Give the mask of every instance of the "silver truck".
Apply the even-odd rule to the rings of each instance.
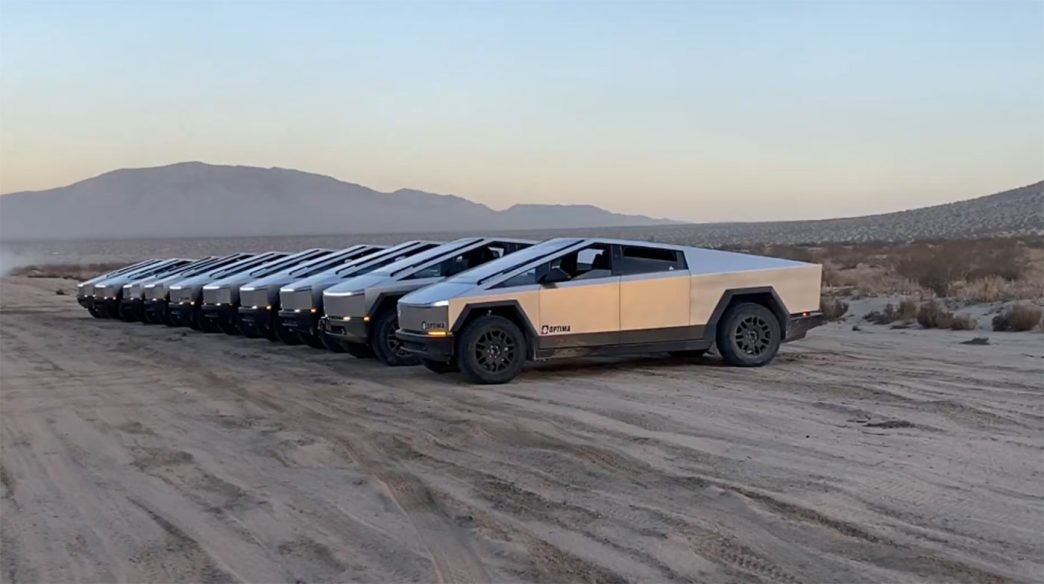
[[[236,253],[216,258],[204,264],[194,265],[177,274],[172,275],[157,279],[143,285],[143,321],[147,324],[164,324],[168,326],[174,326],[174,322],[171,320],[169,308],[169,286],[180,281],[225,267],[250,258],[255,254],[245,253]]]
[[[413,240],[401,243],[372,253],[345,264],[291,283],[281,288],[279,292],[280,306],[278,316],[280,325],[293,332],[308,345],[317,348],[326,348],[334,352],[342,352],[355,349],[333,341],[321,334],[318,329],[319,320],[324,315],[323,292],[329,287],[352,277],[369,272],[391,263],[440,245],[440,242],[422,241]]]
[[[124,273],[95,283],[93,287],[94,303],[95,309],[101,313],[103,317],[112,318],[120,318],[119,311],[123,293],[123,285],[137,280],[173,272],[194,260],[181,258],[171,258],[154,263],[140,269]]]
[[[300,344],[302,340],[295,331],[291,331],[280,324],[278,316],[280,308],[280,288],[293,282],[339,267],[384,248],[380,246],[361,244],[328,254],[297,265],[289,267],[241,286],[239,292],[238,323],[241,331],[247,338],[264,337],[272,341],[280,340],[288,344]]]
[[[103,318],[104,316],[95,308],[94,299],[94,286],[98,283],[110,278],[146,267],[163,260],[153,258],[149,258],[105,273],[94,277],[78,284],[76,294],[78,303],[82,306],[87,309],[90,314],[96,318]]]
[[[311,260],[328,255],[333,250],[314,248],[287,255],[259,265],[249,270],[227,275],[203,286],[203,297],[201,329],[205,332],[213,332],[222,331],[230,335],[239,334],[238,319],[238,308],[240,304],[240,289],[244,284]]]
[[[477,383],[506,383],[517,375],[526,361],[589,355],[636,354],[666,352],[697,357],[714,345],[728,365],[761,366],[771,361],[782,342],[803,338],[808,330],[826,321],[819,309],[822,267],[816,264],[700,248],[636,241],[558,237],[405,296],[398,304],[400,329],[396,334],[407,351],[418,356],[435,372],[458,369]]]
[[[414,291],[530,246],[535,242],[526,240],[486,237],[471,237],[456,240],[384,266],[367,274],[357,276],[329,288],[323,294],[326,315],[319,321],[321,331],[352,349],[352,354],[363,354],[363,347],[368,347],[379,360],[390,366],[412,365],[420,363],[418,356],[403,350],[395,332],[398,327],[396,303],[400,297]]]
[[[208,256],[181,266],[171,271],[137,279],[123,285],[123,290],[118,312],[120,318],[126,322],[144,322],[145,286],[161,280],[182,278],[188,271],[212,265],[218,258],[214,256]]]
[[[288,254],[284,252],[271,251],[253,255],[228,265],[183,279],[169,285],[168,290],[169,301],[168,308],[171,321],[176,326],[188,326],[199,331],[202,323],[203,286],[220,279],[249,270],[284,257]]]

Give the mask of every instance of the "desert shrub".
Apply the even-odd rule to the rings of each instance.
[[[849,304],[838,299],[823,299],[821,302],[821,310],[826,317],[831,321],[838,320],[846,314],[849,308]]]
[[[953,314],[944,310],[936,302],[932,301],[921,305],[917,313],[916,321],[924,328],[950,328],[953,321]]]
[[[1028,331],[1044,325],[1044,310],[1031,304],[1020,303],[1009,307],[993,318],[992,325],[994,331]]]
[[[906,298],[900,301],[896,314],[897,319],[906,321],[913,320],[917,317],[919,307],[918,306],[917,302],[912,299]]]
[[[888,303],[882,311],[873,311],[867,314],[864,318],[871,323],[883,325],[890,324],[898,319],[898,314],[896,308],[893,304]]]
[[[978,320],[968,315],[957,315],[953,316],[950,328],[953,330],[976,330],[978,327]]]

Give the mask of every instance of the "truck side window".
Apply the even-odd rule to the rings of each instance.
[[[570,253],[555,259],[550,262],[549,268],[559,268],[572,276],[572,280],[582,280],[602,278],[612,276],[612,263],[609,245],[597,244]]]
[[[663,272],[678,270],[685,270],[687,267],[683,252],[676,250],[647,247],[622,246],[622,261],[618,271],[622,275],[628,275]]]

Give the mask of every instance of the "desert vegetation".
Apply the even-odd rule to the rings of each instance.
[[[1041,306],[1044,302],[1044,237],[928,241],[903,243],[881,242],[853,244],[841,243],[806,245],[761,244],[746,246],[729,246],[731,250],[819,263],[824,265],[822,310],[831,321],[855,316],[872,323],[902,328],[915,324],[925,328],[974,330],[980,325],[976,318],[961,311],[966,306],[998,304],[991,328],[998,331],[1023,331],[1043,328]],[[864,314],[853,314],[852,302],[875,297],[895,299],[883,307]]]

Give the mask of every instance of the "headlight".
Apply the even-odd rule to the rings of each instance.
[[[241,292],[250,292],[255,291],[256,288],[243,286],[240,289]]]
[[[441,300],[436,302],[435,302],[430,306],[435,307],[446,307],[450,304],[448,300]]]
[[[219,290],[221,286],[215,285],[206,285],[202,287],[205,290]]]
[[[334,297],[349,297],[360,293],[363,291],[348,291],[346,292],[328,292],[325,294]]]

